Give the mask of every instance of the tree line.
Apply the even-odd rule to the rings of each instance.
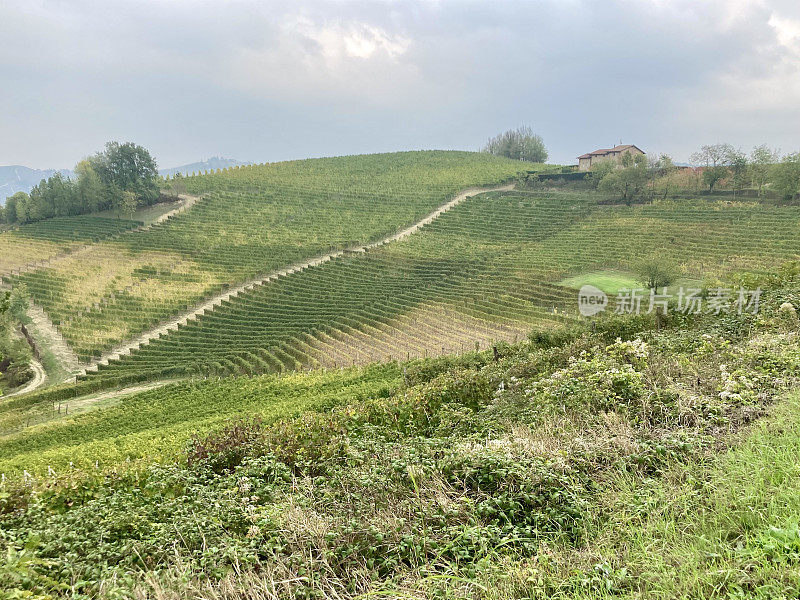
[[[792,199],[800,194],[800,153],[789,154],[782,157],[779,151],[770,148],[766,145],[756,146],[748,155],[728,144],[701,145],[701,149],[690,157],[692,161],[703,165],[702,180],[711,192],[720,181],[727,181],[735,193],[749,186],[758,191],[760,197],[767,189],[786,199]]]
[[[0,222],[11,224],[23,224],[59,216],[79,215],[104,210],[116,210],[118,216],[130,218],[138,207],[153,204],[159,200],[158,174],[156,162],[145,148],[132,143],[108,142],[104,150],[78,163],[75,168],[76,178],[64,178],[59,172],[43,180],[31,190],[30,194],[19,192],[7,198],[5,206],[0,210]]]
[[[794,199],[800,196],[800,153],[781,156],[779,152],[764,145],[757,146],[748,155],[728,144],[701,145],[700,150],[692,154],[691,161],[701,165],[699,174],[695,170],[678,168],[669,155],[652,156],[623,154],[619,162],[605,161],[593,167],[589,180],[598,190],[613,195],[627,204],[660,196],[666,198],[671,193],[686,188],[687,179],[680,174],[688,172],[711,193],[724,183],[735,195],[746,189],[754,190],[760,198],[768,192],[784,199]]]

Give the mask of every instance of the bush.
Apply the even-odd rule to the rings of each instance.
[[[798,315],[794,306],[789,302],[784,302],[779,308],[778,313],[784,327],[788,331],[797,331],[800,327],[800,319],[798,319]]]
[[[547,160],[548,154],[542,138],[534,133],[529,127],[521,127],[515,130],[509,130],[489,140],[483,151],[494,155],[506,157],[515,160],[522,160],[537,163],[543,163]]]
[[[538,329],[531,331],[528,337],[535,347],[546,349],[562,346],[573,341],[583,333],[583,329],[577,326],[554,329],[550,328],[546,329]]]
[[[212,432],[204,436],[195,435],[190,442],[187,451],[187,461],[190,467],[202,464],[208,465],[215,473],[230,471],[242,463],[246,456],[257,456],[264,453],[266,446],[264,427],[262,420],[256,416],[251,418],[232,421],[220,430]]]
[[[475,352],[458,355],[449,355],[426,359],[419,359],[408,362],[404,367],[404,377],[406,385],[411,386],[429,382],[438,376],[454,369],[478,369],[486,365],[489,361],[488,354]]]

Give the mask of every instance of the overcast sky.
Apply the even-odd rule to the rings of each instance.
[[[195,1],[153,2],[2,0],[0,11],[0,164],[22,164],[38,168],[71,166],[109,140],[134,141],[149,148],[162,168],[219,155],[258,162],[308,157],[412,149],[478,149],[489,136],[508,128],[527,124],[543,136],[553,162],[574,163],[576,155],[622,141],[684,161],[699,144],[727,141],[746,150],[765,142],[786,152],[800,150],[800,3],[795,0],[585,0],[454,2]]]

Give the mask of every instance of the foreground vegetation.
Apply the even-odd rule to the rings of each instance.
[[[24,289],[17,289],[0,294],[0,391],[4,391],[18,387],[29,381],[34,375],[30,365],[32,354],[31,349],[19,330],[21,326],[27,325],[27,299]]]
[[[59,597],[146,597],[352,597],[365,594],[411,597],[671,597],[707,595],[776,597],[797,592],[796,526],[790,522],[800,494],[790,457],[797,444],[796,428],[780,429],[780,419],[795,424],[797,414],[781,407],[772,430],[768,425],[730,458],[713,459],[719,448],[747,435],[747,424],[769,412],[800,374],[796,283],[784,283],[766,293],[761,314],[684,317],[675,313],[656,324],[654,317],[606,318],[593,325],[534,332],[526,342],[498,347],[498,352],[472,353],[361,370],[185,383],[136,396],[109,408],[32,427],[0,440],[1,468],[10,476],[0,500],[6,556],[1,577],[6,589]],[[761,478],[741,484],[742,463],[765,447]],[[740,495],[752,491],[749,516]],[[704,559],[685,567],[674,561],[680,558]],[[650,551],[654,544],[664,550],[665,561]]]

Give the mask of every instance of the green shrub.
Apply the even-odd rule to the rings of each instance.
[[[187,451],[187,461],[190,467],[199,464],[206,464],[216,473],[231,470],[242,463],[245,457],[262,455],[265,451],[266,446],[263,421],[257,417],[252,417],[233,421],[220,430],[211,432],[203,436],[195,434],[190,441]]]

